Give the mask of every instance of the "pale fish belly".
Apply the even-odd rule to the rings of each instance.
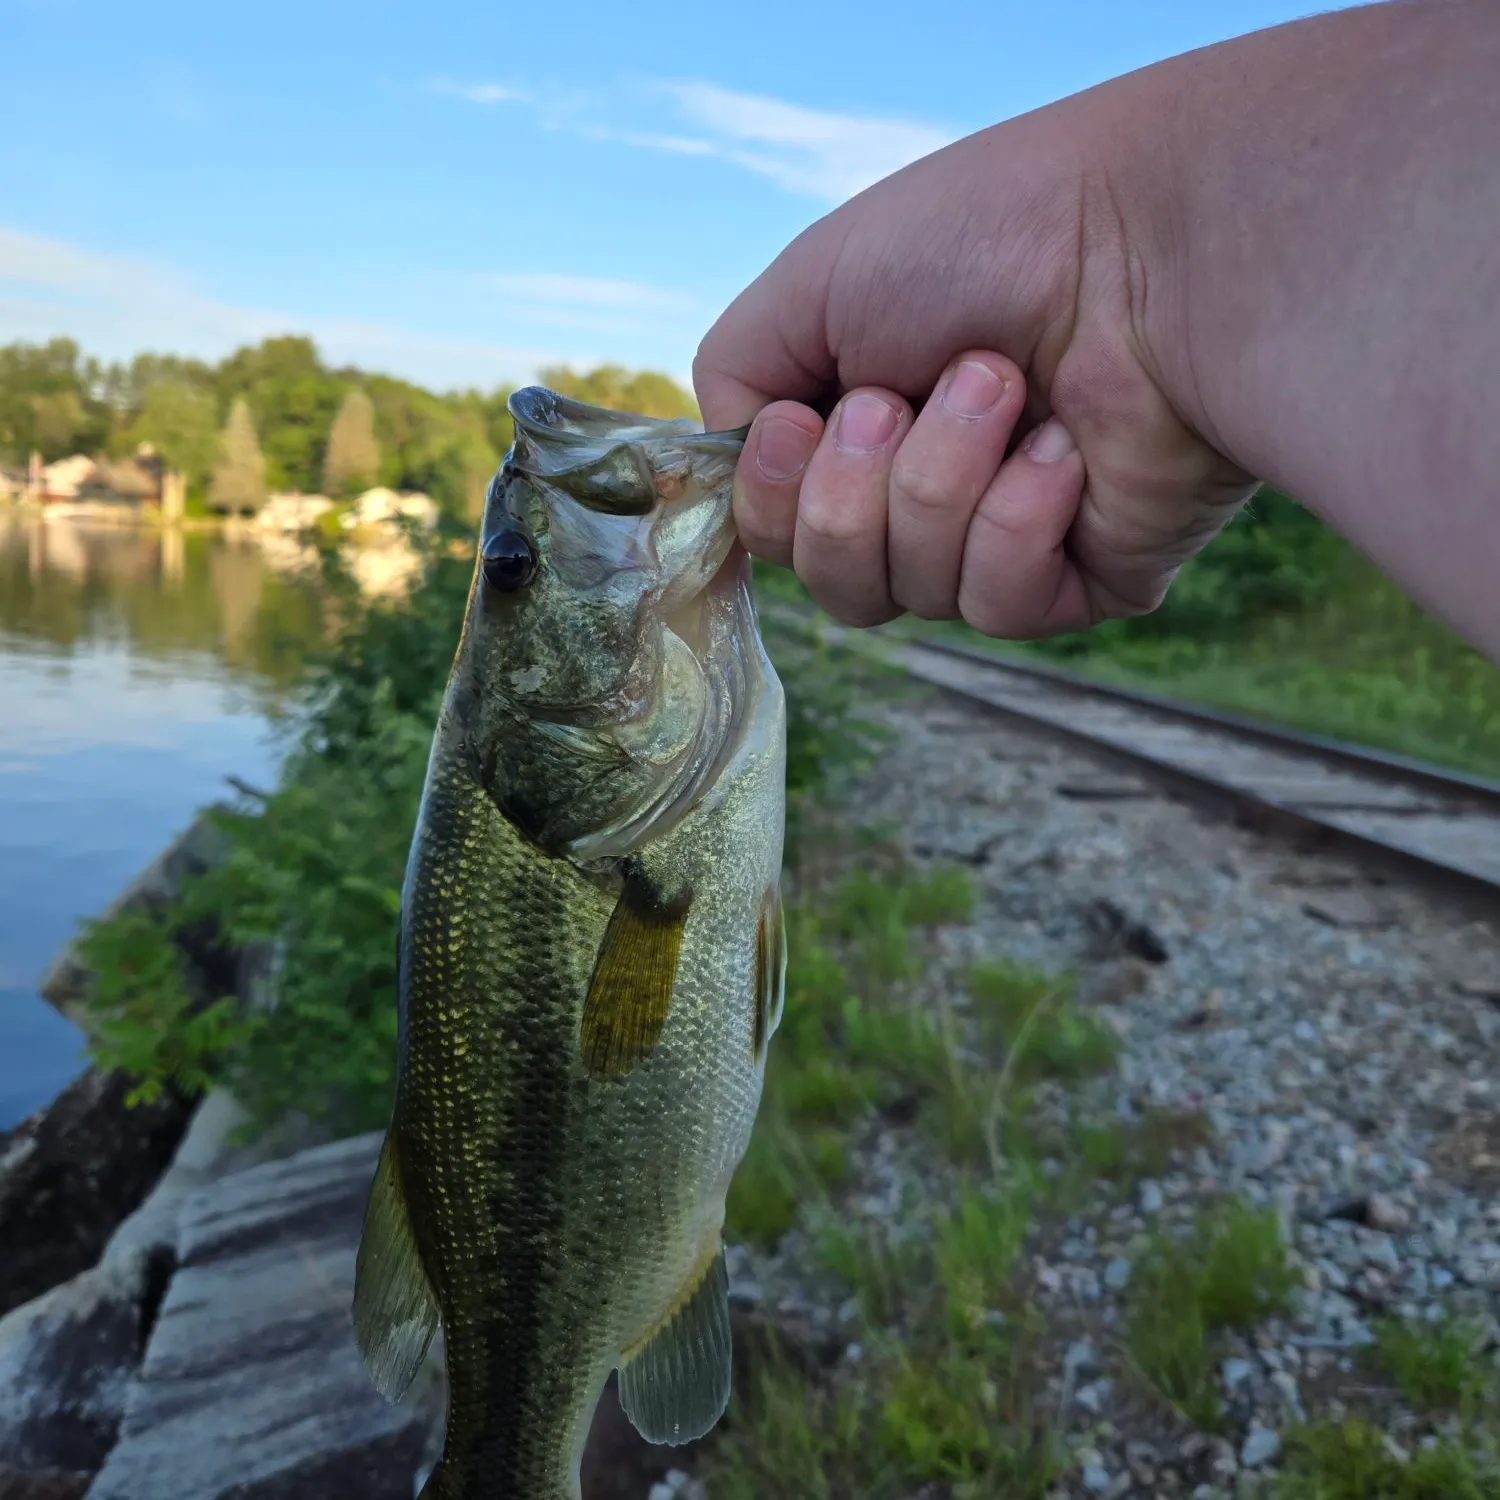
[[[760,1099],[766,1051],[755,1049],[758,921],[767,891],[776,886],[780,875],[784,755],[779,712],[770,744],[729,766],[716,795],[669,834],[695,891],[665,1028],[653,1053],[623,1082],[593,1081],[589,1089],[601,1106],[589,1112],[585,1154],[615,1171],[624,1199],[609,1194],[622,1219],[597,1225],[601,1233],[618,1235],[623,1283],[610,1330],[615,1358],[626,1353],[651,1334],[720,1244],[725,1194],[748,1144]]]

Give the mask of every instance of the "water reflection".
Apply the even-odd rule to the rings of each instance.
[[[322,630],[315,552],[286,537],[91,527],[0,508],[0,1129],[47,1101],[82,1064],[79,1038],[35,995],[35,984],[80,917],[98,911],[201,805],[223,795],[228,773],[259,782],[275,774],[276,747],[268,718],[287,701],[303,655]]]

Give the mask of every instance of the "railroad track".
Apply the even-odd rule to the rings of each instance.
[[[1500,784],[1417,761],[1282,728],[1170,699],[1080,678],[1054,668],[1002,659],[973,647],[881,635],[880,656],[918,679],[1010,717],[1039,726],[1112,759],[1172,791],[1230,807],[1239,822],[1294,837],[1304,846],[1341,846],[1477,901],[1491,917],[1500,911]],[[861,645],[854,632],[824,626],[852,647]]]

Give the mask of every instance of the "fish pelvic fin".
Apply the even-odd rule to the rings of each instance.
[[[752,1054],[757,1062],[763,1059],[769,1041],[779,1025],[784,1004],[787,961],[787,946],[782,898],[779,883],[769,887],[763,900],[757,927],[753,1003]]]
[[[374,1386],[392,1403],[401,1400],[421,1365],[439,1321],[439,1305],[421,1261],[402,1186],[399,1157],[393,1133],[387,1131],[367,1205],[362,1236],[357,1255],[352,1317],[357,1343]]]
[[[670,1005],[692,892],[665,901],[648,876],[632,863],[606,931],[587,992],[580,1027],[581,1060],[592,1077],[618,1080],[628,1075],[659,1041]]]
[[[699,1439],[713,1427],[726,1409],[730,1395],[732,1346],[728,1301],[728,1277],[722,1244],[717,1244],[713,1255],[689,1280],[664,1322],[645,1342],[623,1356],[618,1385],[620,1404],[639,1434],[649,1443],[679,1445]]]

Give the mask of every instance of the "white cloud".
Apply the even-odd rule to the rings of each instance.
[[[217,359],[239,345],[292,331],[312,336],[331,363],[351,362],[411,378],[439,390],[478,384],[485,387],[531,377],[538,368],[559,361],[587,367],[608,356],[592,343],[525,347],[447,338],[405,328],[354,319],[291,316],[284,312],[235,306],[197,292],[181,274],[164,267],[99,255],[69,243],[0,227],[0,340],[73,336],[87,351],[109,358],[126,358],[144,348]]]
[[[683,311],[695,307],[693,299],[683,294],[634,281],[553,274],[496,274],[485,278],[485,285],[503,296],[528,302],[560,307],[598,308],[616,311]]]
[[[553,91],[537,98],[502,83],[466,86],[440,80],[428,86],[481,105],[501,100],[531,105],[544,128],[669,154],[716,158],[768,178],[790,192],[834,202],[848,198],[886,175],[953,141],[952,133],[932,124],[900,118],[821,111],[767,96],[736,92],[705,81],[660,82],[633,89],[622,87],[610,97]],[[670,126],[641,130],[641,116],[649,115],[653,127]]]
[[[445,78],[428,79],[426,86],[434,92],[460,98],[474,104],[485,105],[513,102],[521,103],[530,102],[530,96],[525,92],[506,85],[490,82],[466,84]]]
[[[705,82],[663,85],[688,121],[707,133],[702,144],[713,154],[766,176],[791,191],[838,201],[853,195],[879,179],[949,143],[955,137],[933,125],[901,119],[819,111],[772,98],[735,92]]]

